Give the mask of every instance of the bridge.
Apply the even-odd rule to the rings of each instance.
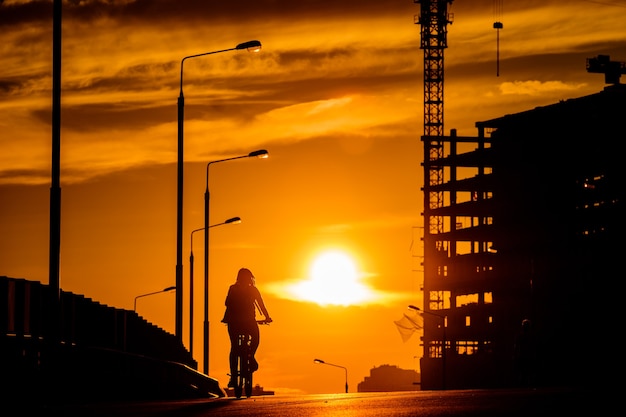
[[[3,395],[8,399],[35,399],[62,401],[180,399],[226,396],[217,380],[197,371],[197,363],[186,348],[170,333],[144,319],[135,312],[107,306],[84,296],[62,291],[56,298],[49,286],[39,282],[0,276],[0,379],[8,390]]]

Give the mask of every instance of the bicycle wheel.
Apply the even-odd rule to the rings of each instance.
[[[237,356],[237,366],[236,383],[234,388],[234,392],[237,399],[240,399],[242,396],[244,388],[245,372],[247,360],[247,352],[245,339],[245,335],[238,335]]]
[[[246,373],[244,379],[244,384],[245,394],[248,398],[252,396],[252,376],[253,372],[251,370],[249,364],[249,360]]]
[[[242,379],[241,377],[236,378],[238,379],[237,383],[234,388],[235,397],[238,399],[240,399],[242,395],[243,392]]]
[[[244,393],[248,398],[252,396],[252,376],[253,372],[251,368],[250,335],[239,335],[237,349],[237,361],[238,365],[237,376],[237,382],[234,388],[234,392],[237,399],[241,398]]]

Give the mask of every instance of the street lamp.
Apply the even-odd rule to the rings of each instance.
[[[209,363],[209,276],[209,227],[207,226],[209,222],[209,201],[210,197],[209,190],[209,166],[215,163],[223,162],[246,158],[256,157],[262,159],[268,158],[269,154],[267,150],[263,149],[251,152],[246,155],[211,161],[206,164],[206,186],[205,191],[204,226],[204,346],[203,369],[205,375],[208,375]]]
[[[340,368],[344,369],[345,373],[345,392],[348,393],[348,381],[347,368],[343,366],[337,365],[330,363],[324,361],[320,359],[314,359],[314,363],[319,364],[323,364]]]
[[[242,43],[233,48],[203,53],[184,57],[181,61],[180,72],[180,91],[178,99],[178,140],[177,181],[177,242],[176,287],[177,287],[175,311],[175,335],[178,340],[182,342],[183,306],[183,302],[182,298],[183,294],[182,288],[183,284],[182,250],[183,230],[183,170],[184,116],[183,74],[183,67],[185,60],[198,57],[230,51],[246,49],[255,52],[261,50],[261,43],[257,40],[254,40]]]
[[[189,307],[190,311],[189,316],[189,351],[192,358],[193,356],[193,317],[194,313],[193,302],[193,283],[194,281],[193,276],[194,266],[193,243],[193,233],[204,230],[206,228],[202,228],[196,229],[191,232],[190,243],[190,262],[189,285],[189,298],[190,296]],[[208,226],[211,228],[227,224],[237,224],[241,223],[241,219],[238,217],[234,217],[226,220],[224,222]]]
[[[174,290],[176,290],[176,286],[171,286],[162,290],[144,294],[136,296],[134,300],[134,310],[132,311],[136,311],[137,299],[139,298],[148,296],[164,292],[168,292]]]
[[[445,390],[446,388],[446,327],[446,316],[429,311],[422,310],[418,307],[413,305],[409,305],[408,308],[440,318],[442,321],[442,351],[441,355],[442,359],[442,389]]]

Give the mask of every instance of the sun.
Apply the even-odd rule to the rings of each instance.
[[[377,275],[359,270],[358,265],[348,251],[340,249],[326,249],[316,255],[306,268],[308,277],[270,283],[267,287],[268,291],[281,298],[301,302],[308,302],[317,304],[323,307],[330,306],[361,306],[375,304],[386,304],[406,298],[406,294],[378,290],[366,282],[366,278],[370,278]]]
[[[337,250],[322,252],[315,258],[310,267],[308,279],[296,283],[289,286],[289,291],[299,299],[316,303],[323,306],[330,305],[338,305],[345,306],[359,304],[370,300],[375,296],[368,286],[361,282],[362,276],[358,271],[355,262],[347,253]]]
[[[316,258],[312,264],[310,271],[310,276],[312,280],[321,284],[326,283],[338,283],[341,285],[350,284],[357,281],[357,271],[354,262],[349,256],[344,253],[336,251],[322,253]]]

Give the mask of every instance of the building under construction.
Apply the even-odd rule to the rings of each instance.
[[[459,137],[453,129],[449,136],[422,136],[425,157],[424,164],[424,356],[421,361],[422,389],[488,388],[521,385],[546,386],[579,384],[597,386],[610,371],[617,368],[615,349],[619,280],[624,278],[623,259],[624,253],[626,169],[621,145],[626,139],[626,86],[617,82],[599,93],[477,123],[477,137]]]

